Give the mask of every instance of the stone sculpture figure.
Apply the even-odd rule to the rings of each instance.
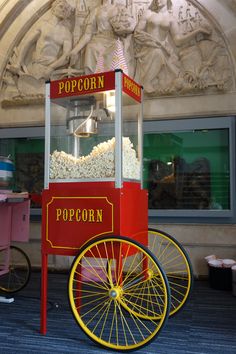
[[[86,20],[85,27],[85,32],[74,47],[70,54],[70,61],[72,66],[75,65],[79,54],[84,48],[84,69],[86,74],[95,72],[95,69],[99,58],[102,53],[104,60],[104,70],[110,70],[111,68],[112,57],[115,50],[116,41],[119,37],[127,50],[125,51],[126,55],[127,65],[133,60],[130,50],[132,48],[127,48],[126,41],[128,36],[134,29],[136,23],[125,7],[115,4],[110,0],[103,0],[102,4],[91,11]],[[120,20],[124,21],[123,26]]]
[[[180,33],[177,20],[174,17],[171,10],[172,4],[172,0],[153,0],[149,8],[143,14],[136,28],[134,36],[138,48],[136,56],[137,59],[136,80],[142,83],[147,93],[164,94],[170,94],[185,85],[180,75],[180,63],[177,48],[187,44],[199,34],[203,34],[209,36],[211,33],[211,28],[206,24],[198,27],[187,33]]]
[[[43,79],[43,81],[50,78],[50,74],[56,69],[68,63],[68,54],[72,48],[72,34],[70,28],[68,19],[72,16],[73,8],[64,0],[55,0],[52,5],[49,19],[41,21],[35,29],[30,33],[16,52],[15,58],[12,61],[8,66],[8,70],[13,74],[18,76],[21,81],[25,81],[31,77],[38,80]],[[32,59],[28,58],[29,53],[33,48]]]
[[[224,41],[219,36],[213,26],[211,36],[201,33],[197,34],[193,40],[184,44],[178,48],[178,55],[181,66],[181,74],[184,84],[180,93],[208,90],[224,91],[232,84],[232,78],[230,72],[230,65],[229,58]],[[179,8],[179,19],[178,23],[180,32],[187,33],[192,33],[196,28],[206,27],[206,20],[198,10],[188,1],[185,10],[185,16],[181,16],[183,13],[183,7]]]
[[[54,0],[51,8],[32,28],[15,49],[6,67],[2,82],[2,95],[6,103],[12,99],[22,104],[22,96],[26,102],[37,100],[42,102],[43,98],[45,80],[84,74],[94,73],[98,67],[103,71],[112,70],[112,61],[118,38],[121,43],[129,75],[144,86],[144,91],[153,97],[157,97],[161,95],[181,95],[198,92],[205,92],[226,91],[231,89],[234,78],[230,62],[230,53],[227,49],[227,45],[217,26],[213,24],[209,17],[191,1],[181,0],[175,2],[171,0],[153,0],[127,1],[125,6],[123,0],[97,0],[95,8],[92,0],[84,2],[65,0]],[[72,3],[76,10],[73,14]]]

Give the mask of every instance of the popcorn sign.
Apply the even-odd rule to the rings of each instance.
[[[93,74],[84,76],[68,78],[61,80],[52,81],[50,87],[50,98],[53,99],[71,96],[79,96],[81,95],[110,90],[114,90],[115,86],[115,71],[109,72]]]
[[[113,233],[114,227],[114,212],[113,203],[105,196],[53,196],[53,194],[46,204],[46,240],[49,247],[59,249],[73,249],[78,248],[87,240],[99,235],[108,234]]]
[[[53,99],[63,98],[64,97],[77,96],[99,92],[107,91],[115,89],[115,71],[110,71],[108,72],[91,74],[91,75],[82,76],[63,79],[61,80],[51,81],[50,86],[50,98]],[[136,100],[136,101],[141,102],[141,90],[143,88],[128,76],[122,73],[122,81],[123,79],[122,88],[123,92],[124,92]]]
[[[141,97],[142,87],[129,77],[128,76],[124,74],[123,77],[123,91],[130,96],[136,100],[136,101],[141,102]]]

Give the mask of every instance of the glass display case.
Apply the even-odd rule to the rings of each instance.
[[[45,188],[49,187],[49,183],[99,181],[115,181],[115,187],[120,188],[125,180],[141,182],[142,150],[142,88],[120,70],[49,82],[47,83],[46,106],[45,159]]]

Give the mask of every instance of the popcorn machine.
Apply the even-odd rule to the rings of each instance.
[[[42,197],[42,255],[41,332],[46,335],[47,273],[47,260],[49,254],[76,256],[71,268],[68,289],[71,309],[78,324],[87,335],[101,345],[116,350],[128,350],[138,348],[149,342],[159,331],[168,316],[169,293],[167,280],[155,257],[145,246],[148,242],[148,216],[147,191],[142,188],[142,87],[126,75],[120,70],[64,79],[46,83],[45,169],[45,185]],[[131,328],[134,324],[137,333],[133,334]],[[104,330],[106,326],[110,328],[108,332]],[[158,282],[157,290],[153,285]],[[140,299],[139,292],[143,293]]]

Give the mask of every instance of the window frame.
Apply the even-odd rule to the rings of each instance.
[[[201,209],[203,210],[193,209],[189,210],[185,209],[154,209],[149,209],[148,213],[151,221],[166,222],[166,221],[178,223],[182,222],[191,223],[207,223],[211,222],[216,223],[230,223],[236,220],[236,202],[234,197],[235,195],[235,163],[234,159],[235,155],[235,116],[222,117],[207,117],[189,118],[177,119],[155,120],[148,120],[144,121],[144,134],[165,133],[170,133],[203,129],[229,129],[229,150],[230,186],[230,209],[224,210],[211,210]]]

